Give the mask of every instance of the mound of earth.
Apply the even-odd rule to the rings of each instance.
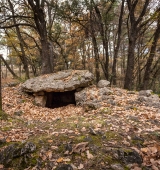
[[[21,89],[21,85],[14,87],[6,87],[2,89],[3,99],[3,109],[8,115],[7,120],[0,116],[0,169],[42,169],[46,170],[51,169],[59,170],[66,169],[90,169],[94,170],[101,169],[122,170],[129,169],[138,170],[145,169],[156,170],[160,169],[160,108],[158,108],[159,98],[150,91],[142,94],[142,92],[130,91],[118,88],[104,87],[98,87],[94,86],[83,89],[77,93],[80,100],[83,98],[85,101],[77,106],[72,104],[57,108],[52,109],[35,105],[34,96],[24,93]],[[98,100],[99,107],[86,107],[86,102]],[[99,93],[103,93],[103,99],[99,98]],[[153,105],[150,104],[153,97]]]

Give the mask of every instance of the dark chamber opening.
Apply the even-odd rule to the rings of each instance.
[[[65,106],[71,104],[72,104],[76,105],[75,96],[75,89],[74,91],[58,92],[47,92],[46,95],[47,96],[46,107],[51,108],[55,108]]]

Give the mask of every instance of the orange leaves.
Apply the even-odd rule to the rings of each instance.
[[[59,163],[66,162],[70,162],[72,160],[68,158],[66,158],[61,157],[57,159],[56,162]]]
[[[63,162],[64,159],[61,157],[57,159],[57,163],[59,163]]]
[[[152,147],[141,148],[141,151],[146,154],[151,155],[155,154],[155,152],[156,154],[158,150],[157,147],[154,146]]]
[[[144,161],[144,165],[151,166],[152,166],[152,169],[154,170],[158,170],[157,168],[159,167],[160,169],[160,145],[156,144],[155,145],[146,147],[145,148],[141,148],[142,156]]]

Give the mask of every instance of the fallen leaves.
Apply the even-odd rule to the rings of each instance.
[[[156,144],[155,145],[146,147],[145,148],[141,148],[142,155],[144,162],[143,164],[149,166],[151,165],[153,170],[158,170],[155,168],[159,167],[160,169],[160,145]]]
[[[141,151],[146,154],[151,155],[155,155],[153,154],[157,153],[158,149],[156,146],[151,147],[141,148]]]
[[[57,159],[57,163],[60,163],[64,161],[64,159],[62,157]]]
[[[89,159],[93,159],[94,157],[89,151],[89,150],[86,151],[87,155],[88,160]]]
[[[84,167],[83,163],[82,165],[81,163],[78,167],[79,170],[83,169]]]
[[[11,121],[9,122],[1,121],[1,127],[8,127],[3,129],[0,135],[0,139],[6,138],[5,139],[7,143],[16,141],[21,142],[30,139],[30,138],[41,134],[50,136],[46,141],[49,146],[47,150],[43,151],[40,155],[43,161],[53,161],[56,168],[57,165],[72,163],[78,169],[86,169],[86,162],[91,162],[99,156],[93,153],[88,142],[77,141],[72,143],[72,147],[68,150],[59,152],[59,148],[61,144],[64,145],[64,141],[59,138],[63,135],[68,137],[68,141],[73,141],[83,134],[85,137],[89,135],[103,139],[104,145],[99,147],[102,148],[108,145],[117,146],[126,146],[129,148],[135,149],[143,158],[143,166],[150,166],[154,170],[160,169],[160,146],[157,142],[160,130],[160,123],[159,125],[160,115],[156,108],[148,107],[142,105],[134,104],[134,102],[137,98],[137,93],[130,95],[128,95],[126,90],[120,89],[122,95],[116,95],[118,89],[113,89],[114,93],[113,97],[117,104],[114,106],[109,105],[106,107],[111,110],[111,114],[102,113],[103,107],[99,110],[94,110],[84,113],[83,108],[74,106],[72,105],[60,108],[53,109],[37,107],[33,103],[33,97],[19,93],[18,88],[7,88],[9,87],[3,89],[3,105],[4,109],[11,117],[15,118],[20,122],[16,123]],[[143,142],[133,143],[133,136],[136,136],[144,138],[153,133],[154,139],[148,140],[148,138]],[[106,138],[106,132],[110,132],[122,135],[122,140],[118,138],[113,138],[109,136]],[[21,111],[23,113],[19,116],[13,114],[17,111]],[[137,170],[141,170],[141,168],[136,165],[131,168]],[[68,123],[69,127],[62,127]],[[58,144],[54,143],[56,137]],[[98,148],[96,152],[99,152]],[[0,165],[1,168],[4,165]]]
[[[83,142],[79,143],[73,146],[73,148],[71,152],[72,153],[81,153],[85,151],[88,144],[88,142]]]

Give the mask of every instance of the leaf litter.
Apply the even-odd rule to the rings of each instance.
[[[142,103],[137,104],[133,101],[137,101],[138,91],[133,94],[128,94],[126,90],[116,88],[112,88],[113,94],[112,94],[116,102],[116,105],[110,105],[86,112],[82,107],[70,105],[64,107],[52,109],[39,107],[34,104],[34,100],[32,96],[21,92],[20,85],[15,87],[6,87],[2,89],[3,99],[3,110],[10,116],[8,120],[0,120],[0,141],[4,139],[6,143],[17,142],[23,143],[25,141],[32,140],[34,141],[38,136],[38,141],[42,142],[39,148],[39,153],[38,157],[42,159],[42,161],[46,162],[50,161],[52,163],[51,168],[55,169],[62,164],[69,164],[78,169],[102,169],[106,167],[110,168],[113,160],[113,164],[117,158],[113,152],[112,155],[107,155],[108,148],[116,149],[121,147],[134,149],[138,153],[140,154],[143,160],[142,165],[133,164],[131,169],[141,169],[144,167],[149,167],[154,170],[160,169],[160,113],[158,112],[158,108],[148,107]],[[45,163],[43,169],[47,169],[49,165]],[[121,94],[117,96],[117,90]],[[0,151],[4,149],[4,147],[0,147]],[[68,144],[70,148],[65,148]],[[31,165],[30,169],[35,169]],[[4,166],[0,164],[0,168]]]

